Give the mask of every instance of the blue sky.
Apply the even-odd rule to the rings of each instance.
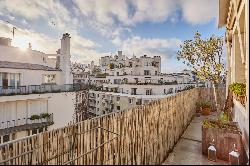
[[[12,37],[11,30],[13,26],[17,27],[14,40],[13,45],[19,47],[27,47],[30,41],[34,49],[48,53],[54,53],[60,46],[60,39],[63,33],[67,32],[71,34],[71,47],[72,61],[84,63],[88,63],[93,59],[97,64],[99,57],[107,55],[116,54],[117,50],[123,50],[124,54],[130,57],[134,54],[138,56],[146,54],[150,56],[158,55],[162,57],[162,72],[168,72],[179,71],[186,67],[176,60],[176,53],[182,41],[192,38],[194,33],[198,30],[204,38],[213,35],[224,36],[224,29],[217,29],[218,5],[218,0],[115,0],[45,0],[41,1],[37,0],[11,0],[11,4],[9,0],[0,0],[0,35],[6,37]]]

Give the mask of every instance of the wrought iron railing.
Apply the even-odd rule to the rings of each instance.
[[[3,129],[5,129],[17,127],[21,126],[34,124],[45,123],[53,123],[53,113],[48,116],[48,117],[36,119],[26,118],[20,118],[15,120],[11,120],[2,122],[0,122],[0,130]]]

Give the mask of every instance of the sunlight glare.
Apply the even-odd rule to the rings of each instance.
[[[21,37],[17,37],[16,39],[15,37],[12,43],[13,46],[16,47],[21,48],[19,49],[23,51],[27,50],[29,41],[27,38]]]

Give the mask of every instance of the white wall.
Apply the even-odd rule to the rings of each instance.
[[[35,70],[17,69],[0,68],[0,72],[15,73],[19,73],[21,74],[20,83],[21,86],[30,85],[41,85],[43,82],[43,74],[55,74],[56,76],[56,83],[59,85],[63,84],[62,80],[61,82],[61,77],[63,77],[63,73],[60,71],[53,71]]]
[[[4,46],[0,45],[0,51],[1,49],[0,55],[0,59],[1,61],[18,62],[25,63],[38,64],[55,68],[55,64],[53,64],[50,62],[54,60],[49,60],[48,55],[51,56],[56,56],[56,54],[51,54],[45,55],[47,54],[37,51],[28,49],[24,50],[20,50],[22,49],[16,47]],[[43,61],[43,58],[45,58],[45,61]]]
[[[54,122],[55,124],[49,127],[49,129],[53,129],[64,126],[68,123],[73,120],[72,117],[74,113],[75,109],[75,105],[76,99],[75,100],[76,95],[75,92],[66,92],[64,93],[57,93],[35,94],[26,95],[6,96],[1,96],[0,99],[0,122],[4,122],[10,120],[15,120],[21,118],[28,118],[32,115],[34,114],[47,113],[53,113]]]
[[[75,92],[68,92],[64,93],[55,93],[51,94],[51,98],[49,98],[48,103],[48,113],[53,113],[53,116],[55,124],[51,126],[48,128],[49,130],[58,128],[63,127],[73,120],[73,115],[75,110],[76,94]]]

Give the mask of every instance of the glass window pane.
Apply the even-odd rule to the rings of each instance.
[[[12,88],[16,87],[15,86],[15,74],[10,74],[10,82],[9,86]]]
[[[8,79],[7,75],[8,77],[7,73],[2,73],[2,87],[5,89],[9,88],[8,87]]]
[[[16,79],[17,87],[21,86],[20,85],[20,74],[16,74]]]
[[[2,73],[0,73],[0,87],[2,87]]]

